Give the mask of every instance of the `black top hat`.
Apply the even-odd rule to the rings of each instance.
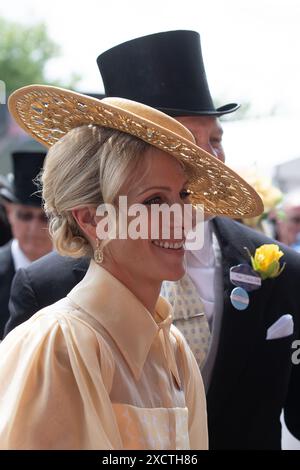
[[[35,194],[38,189],[33,180],[39,173],[43,166],[44,159],[47,154],[44,152],[29,152],[21,151],[12,153],[13,167],[13,181],[7,180],[8,186],[0,188],[0,196],[4,199],[9,202],[32,206],[41,207],[42,203],[41,197]]]
[[[99,55],[97,62],[103,80],[106,96],[116,96],[138,101],[158,109],[172,116],[187,115],[203,115],[220,116],[234,111],[240,107],[237,103],[231,103],[216,109],[213,103],[208,86],[201,50],[200,35],[193,31],[178,30],[154,34],[131,40],[116,46]]]

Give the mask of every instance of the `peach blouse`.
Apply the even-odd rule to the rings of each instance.
[[[92,261],[84,279],[71,291],[67,297],[40,311],[9,334],[0,345],[0,449],[207,449],[208,443],[205,393],[197,364],[181,333],[172,324],[171,305],[160,297],[157,303],[155,319],[127,288],[102,267]]]

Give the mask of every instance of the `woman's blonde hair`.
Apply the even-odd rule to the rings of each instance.
[[[114,204],[123,186],[129,182],[136,172],[143,159],[141,157],[150,145],[130,135],[116,130],[108,129],[94,125],[87,125],[70,130],[64,137],[50,148],[46,158],[43,171],[40,177],[44,202],[44,208],[50,220],[49,229],[55,247],[60,254],[76,257],[87,256],[92,256],[92,248],[87,238],[80,229],[71,212],[75,207],[94,206],[104,203]]]

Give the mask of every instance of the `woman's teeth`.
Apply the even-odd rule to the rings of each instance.
[[[170,249],[179,249],[183,248],[184,244],[184,242],[183,241],[175,243],[159,241],[157,240],[153,240],[152,243],[157,246],[161,248]]]

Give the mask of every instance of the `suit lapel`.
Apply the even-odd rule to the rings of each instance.
[[[230,267],[243,263],[249,264],[250,260],[244,247],[247,247],[252,254],[256,248],[249,238],[245,237],[245,233],[239,224],[223,218],[217,218],[213,221],[222,253],[224,292],[223,312],[218,349],[208,395],[208,405],[211,416],[224,406],[223,402],[239,380],[239,378],[245,369],[252,351],[255,347],[256,341],[261,340],[264,333],[263,322],[263,312],[271,294],[272,284],[268,281],[264,281],[260,289],[249,293],[250,301],[246,310],[242,311],[236,310],[232,305],[230,299],[231,290],[235,287],[230,283],[229,273]]]

